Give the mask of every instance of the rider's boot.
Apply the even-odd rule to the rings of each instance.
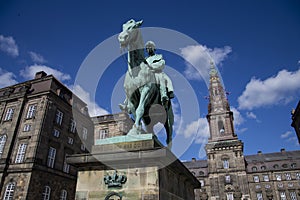
[[[167,92],[165,87],[161,86],[160,91],[161,95],[161,99],[162,105],[165,105],[163,106],[167,105],[168,100],[169,102],[169,97],[167,96]]]

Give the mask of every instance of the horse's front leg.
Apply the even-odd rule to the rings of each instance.
[[[141,120],[144,114],[145,110],[145,103],[149,95],[150,87],[151,86],[145,85],[140,89],[140,99],[139,104],[137,108],[135,113],[136,115],[135,122],[135,126],[137,127],[141,127]]]

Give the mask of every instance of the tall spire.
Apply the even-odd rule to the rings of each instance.
[[[210,129],[210,140],[215,141],[235,138],[236,136],[234,132],[233,121],[233,114],[230,110],[229,104],[226,96],[225,91],[220,79],[219,74],[214,63],[211,60],[210,65],[210,71],[209,98],[208,113],[207,118],[209,123]]]
[[[222,84],[217,70],[212,60],[210,63],[210,75],[209,98],[209,103],[210,107],[209,109],[209,113],[215,113],[227,111],[230,111],[228,100],[227,100],[223,85]]]

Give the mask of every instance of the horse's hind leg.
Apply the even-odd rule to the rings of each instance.
[[[145,103],[149,95],[150,87],[147,85],[143,86],[140,90],[140,99],[139,104],[136,110],[136,114],[135,125],[136,127],[140,127],[141,125],[141,120],[144,114],[145,110]]]
[[[168,146],[168,147],[171,151],[172,145],[172,134],[173,130],[174,118],[172,107],[169,101],[168,109],[166,110],[167,114],[167,119],[164,125],[164,126],[166,130],[167,137],[166,142]]]

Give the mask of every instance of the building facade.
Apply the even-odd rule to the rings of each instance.
[[[128,114],[121,112],[121,113],[102,115],[103,116],[98,116],[92,117],[92,120],[94,124],[94,141],[100,140],[117,136],[122,136],[127,134],[128,132],[132,127],[133,123],[132,119],[129,118]]]
[[[68,89],[54,77],[43,72],[38,72],[33,80],[28,81],[4,88],[0,89],[0,179],[0,198],[3,199],[62,199],[74,199],[77,176],[77,169],[69,165],[66,161],[66,156],[75,153],[85,153],[93,141],[93,123],[88,115],[86,104],[77,97]]]
[[[252,155],[244,156],[243,149],[243,142],[239,140],[235,132],[233,124],[233,114],[231,110],[222,85],[218,73],[213,64],[211,64],[210,75],[209,101],[207,118],[210,130],[210,136],[206,145],[207,160],[194,160],[184,163],[198,179],[203,188],[195,190],[196,198],[198,200],[202,199],[221,200],[246,199],[254,199],[261,200],[265,199],[284,200],[293,200],[300,199],[300,151],[287,152],[283,149],[278,153],[274,153],[264,154],[260,152],[256,155]]]

